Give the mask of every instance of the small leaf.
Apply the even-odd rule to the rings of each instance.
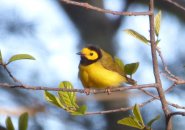
[[[1,51],[0,49],[0,63],[4,62],[3,61]]]
[[[19,118],[19,130],[27,130],[28,122],[28,113],[27,112],[22,114],[21,115]]]
[[[115,61],[121,69],[124,75],[124,62],[120,59],[118,57],[114,57]]]
[[[149,44],[149,40],[145,37],[137,32],[131,29],[126,29],[128,30],[124,30],[128,35],[129,33],[129,35],[134,37],[142,42],[147,43],[145,44]]]
[[[160,119],[160,115],[157,115],[157,116],[147,123],[147,126],[151,128],[152,124],[156,121]]]
[[[139,124],[140,122],[143,127],[145,126],[140,112],[139,107],[136,103],[133,109],[133,113],[135,117],[139,122]]]
[[[158,38],[158,36],[160,31],[161,17],[161,11],[159,11],[155,17],[155,33]]]
[[[137,63],[126,64],[124,68],[125,72],[127,75],[131,75],[135,73],[139,66],[139,62],[135,62]]]
[[[145,128],[137,121],[137,119],[132,116],[124,118],[120,120],[119,119],[117,123],[120,124],[132,127],[140,129],[141,129]]]
[[[87,109],[87,106],[83,105],[84,106],[80,106],[76,111],[71,113],[73,115],[84,115]]]
[[[58,93],[61,104],[65,106],[65,107],[68,112],[72,112],[76,111],[79,107],[76,102],[76,93],[74,92],[67,92],[59,91]],[[63,81],[65,82],[61,82],[59,86],[59,88],[73,89],[73,87],[71,83],[67,81]]]
[[[15,130],[12,122],[10,117],[7,117],[6,120],[6,126],[7,130]]]
[[[32,56],[27,54],[18,54],[13,56],[12,56],[9,60],[7,64],[11,63],[12,62],[17,60],[21,60],[26,59],[34,60],[36,59]]]
[[[159,38],[156,42],[157,46],[161,40]]]
[[[54,95],[50,93],[47,91],[45,91],[44,95],[46,100],[54,105],[55,105],[64,109],[65,108],[60,102],[59,98],[54,96]]]

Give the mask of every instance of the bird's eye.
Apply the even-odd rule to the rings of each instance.
[[[93,56],[93,53],[90,53],[90,56]]]

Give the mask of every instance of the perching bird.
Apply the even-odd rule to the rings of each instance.
[[[78,53],[77,54],[81,56],[81,58],[79,66],[79,77],[85,89],[85,93],[88,94],[90,93],[90,88],[97,88],[101,89],[105,88],[109,95],[110,91],[110,88],[117,87],[118,87],[123,83],[136,84],[136,82],[132,79],[127,77],[124,73],[124,72],[115,60],[111,55],[100,48],[99,48],[95,46],[88,46],[84,48]]]

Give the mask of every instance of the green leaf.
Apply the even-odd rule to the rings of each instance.
[[[114,57],[115,62],[116,62],[121,69],[124,75],[124,62],[120,59],[118,57]]]
[[[32,56],[27,54],[18,54],[13,56],[12,56],[9,60],[7,64],[11,63],[12,62],[17,60],[21,60],[26,59],[34,60],[36,59]]]
[[[117,123],[120,124],[132,127],[140,129],[141,129],[145,128],[139,123],[135,117],[132,116],[124,118],[120,120],[119,119]]]
[[[152,124],[156,121],[160,119],[160,115],[157,115],[157,116],[147,123],[147,126],[151,128]]]
[[[54,105],[55,105],[64,109],[65,108],[60,102],[59,98],[54,96],[54,95],[45,90],[44,95],[46,100]]]
[[[125,72],[127,75],[131,75],[135,73],[139,66],[139,62],[135,62],[137,63],[126,64],[124,68]]]
[[[125,32],[131,36],[132,36],[144,43],[149,44],[149,40],[145,37],[137,32],[131,29],[126,29],[128,30],[124,30]]]
[[[76,99],[76,93],[74,92],[67,92],[59,91],[58,93],[61,104],[65,106],[65,108],[68,112],[72,112],[76,111],[79,107],[76,102],[77,102]],[[61,82],[59,86],[59,88],[73,89],[73,87],[71,83],[67,81],[63,81],[65,82]]]
[[[139,107],[136,103],[133,109],[133,113],[135,117],[143,127],[145,126],[140,112],[140,111]]]
[[[87,106],[83,105],[84,106],[80,106],[76,111],[71,113],[73,115],[84,115],[87,109]]]
[[[158,45],[161,40],[159,39],[157,39],[156,44]]]
[[[7,130],[15,130],[12,122],[10,117],[7,117],[6,120],[6,126]]]
[[[19,118],[19,130],[27,130],[28,122],[28,113],[27,112],[22,114],[21,115]]]
[[[0,49],[0,63],[4,62],[3,61],[1,51]]]
[[[159,11],[155,17],[155,26],[154,24],[155,28],[155,33],[158,38],[158,36],[160,31],[161,19],[161,11]]]

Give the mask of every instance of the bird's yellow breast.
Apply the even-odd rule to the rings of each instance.
[[[126,82],[126,78],[122,76],[118,73],[104,68],[99,61],[94,63],[86,66],[80,65],[79,66],[79,76],[81,80],[84,87],[89,88],[102,88],[113,87],[117,87],[121,85],[121,83]]]

